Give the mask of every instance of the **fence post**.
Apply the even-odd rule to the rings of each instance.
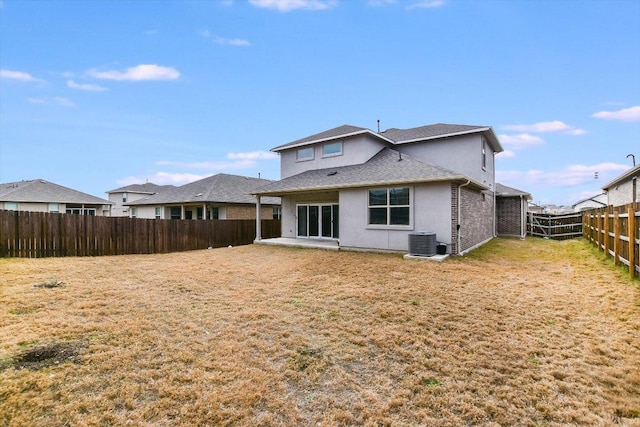
[[[629,259],[629,268],[630,278],[633,280],[635,277],[635,260],[636,238],[635,215],[634,204],[631,204],[628,209],[628,226],[629,248],[628,261]]]
[[[620,251],[620,223],[619,214],[617,210],[614,213],[614,265],[620,265],[620,257],[619,259]]]
[[[606,208],[603,212],[604,227],[604,249],[605,255],[609,256],[609,210],[610,209]]]

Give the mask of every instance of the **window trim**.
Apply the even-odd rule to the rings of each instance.
[[[306,147],[301,147],[296,150],[296,162],[300,162],[314,160],[315,156],[315,150],[314,146],[308,146]],[[306,150],[310,150],[311,154],[310,156],[302,157],[299,156],[300,152]]]
[[[343,155],[343,143],[342,141],[338,141],[336,142],[332,142],[326,143],[322,145],[322,158],[334,157]],[[331,146],[333,145],[339,145],[340,148],[338,152],[332,153],[325,153],[325,147]]]
[[[413,230],[414,226],[414,217],[413,213],[414,209],[413,186],[391,186],[389,187],[373,187],[366,190],[366,229],[393,230]],[[389,224],[391,217],[390,212],[393,207],[397,208],[402,207],[407,207],[409,210],[409,224]],[[393,189],[405,189],[405,188],[409,190],[409,205],[392,205],[390,202],[390,198],[389,191]],[[387,208],[387,224],[370,224],[370,211],[372,208],[376,209]],[[387,193],[387,200],[386,205],[370,205],[369,195],[371,190],[382,190],[383,188]]]
[[[482,170],[485,171],[486,171],[487,160],[486,149],[486,141],[484,137],[482,137],[482,147],[481,154]]]

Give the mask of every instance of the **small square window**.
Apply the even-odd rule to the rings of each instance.
[[[57,203],[49,203],[48,208],[49,212],[52,213],[58,213],[59,211],[59,204]]]
[[[296,156],[296,160],[300,161],[305,160],[310,160],[314,158],[314,148],[312,147],[307,147],[305,148],[301,148],[297,150]]]

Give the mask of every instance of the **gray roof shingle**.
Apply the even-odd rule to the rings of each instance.
[[[175,188],[175,186],[171,185],[159,185],[149,182],[142,184],[133,184],[108,191],[106,193],[120,193],[129,192],[134,193],[153,194],[161,192],[168,189]]]
[[[250,194],[256,188],[273,182],[269,180],[228,174],[217,174],[182,186],[170,188],[165,191],[123,204],[127,206],[146,205],[159,205],[189,203],[226,203],[255,204],[255,197]],[[280,204],[280,200],[276,197],[263,200],[263,204]]]
[[[496,182],[496,195],[503,197],[526,196],[531,199],[531,194],[527,192],[522,191]]]
[[[331,189],[363,187],[426,182],[468,180],[468,177],[444,168],[425,163],[386,147],[363,164],[307,171],[272,183],[254,190],[252,194],[261,195],[279,195],[298,192]],[[487,187],[472,180],[472,185],[485,189]]]
[[[52,203],[70,203],[81,204],[104,205],[109,205],[113,204],[112,202],[66,187],[40,179],[31,180],[0,184],[0,201],[17,202]]]
[[[499,152],[504,151],[497,137],[490,126],[463,125],[440,123],[429,125],[406,129],[391,128],[378,133],[365,128],[348,125],[344,125],[278,146],[270,150],[276,152],[291,148],[313,144],[334,139],[343,138],[360,134],[367,134],[385,141],[391,145],[422,141],[431,139],[444,138],[459,135],[477,133],[481,132],[485,134],[494,151]]]

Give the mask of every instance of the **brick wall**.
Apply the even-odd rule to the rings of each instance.
[[[496,214],[497,218],[497,235],[521,236],[522,232],[522,201],[520,197],[498,197],[496,203],[497,210]]]
[[[256,205],[226,205],[226,219],[256,219]],[[261,219],[273,219],[273,206],[261,206]]]
[[[454,238],[452,246],[452,253],[457,254],[464,251],[493,237],[493,228],[494,224],[493,193],[489,192],[483,192],[465,187],[460,188],[461,196],[459,201],[457,195],[459,186],[456,184],[452,184],[452,237]],[[457,230],[457,225],[458,205],[460,205],[460,228]],[[460,236],[460,248],[457,243],[458,233]]]

